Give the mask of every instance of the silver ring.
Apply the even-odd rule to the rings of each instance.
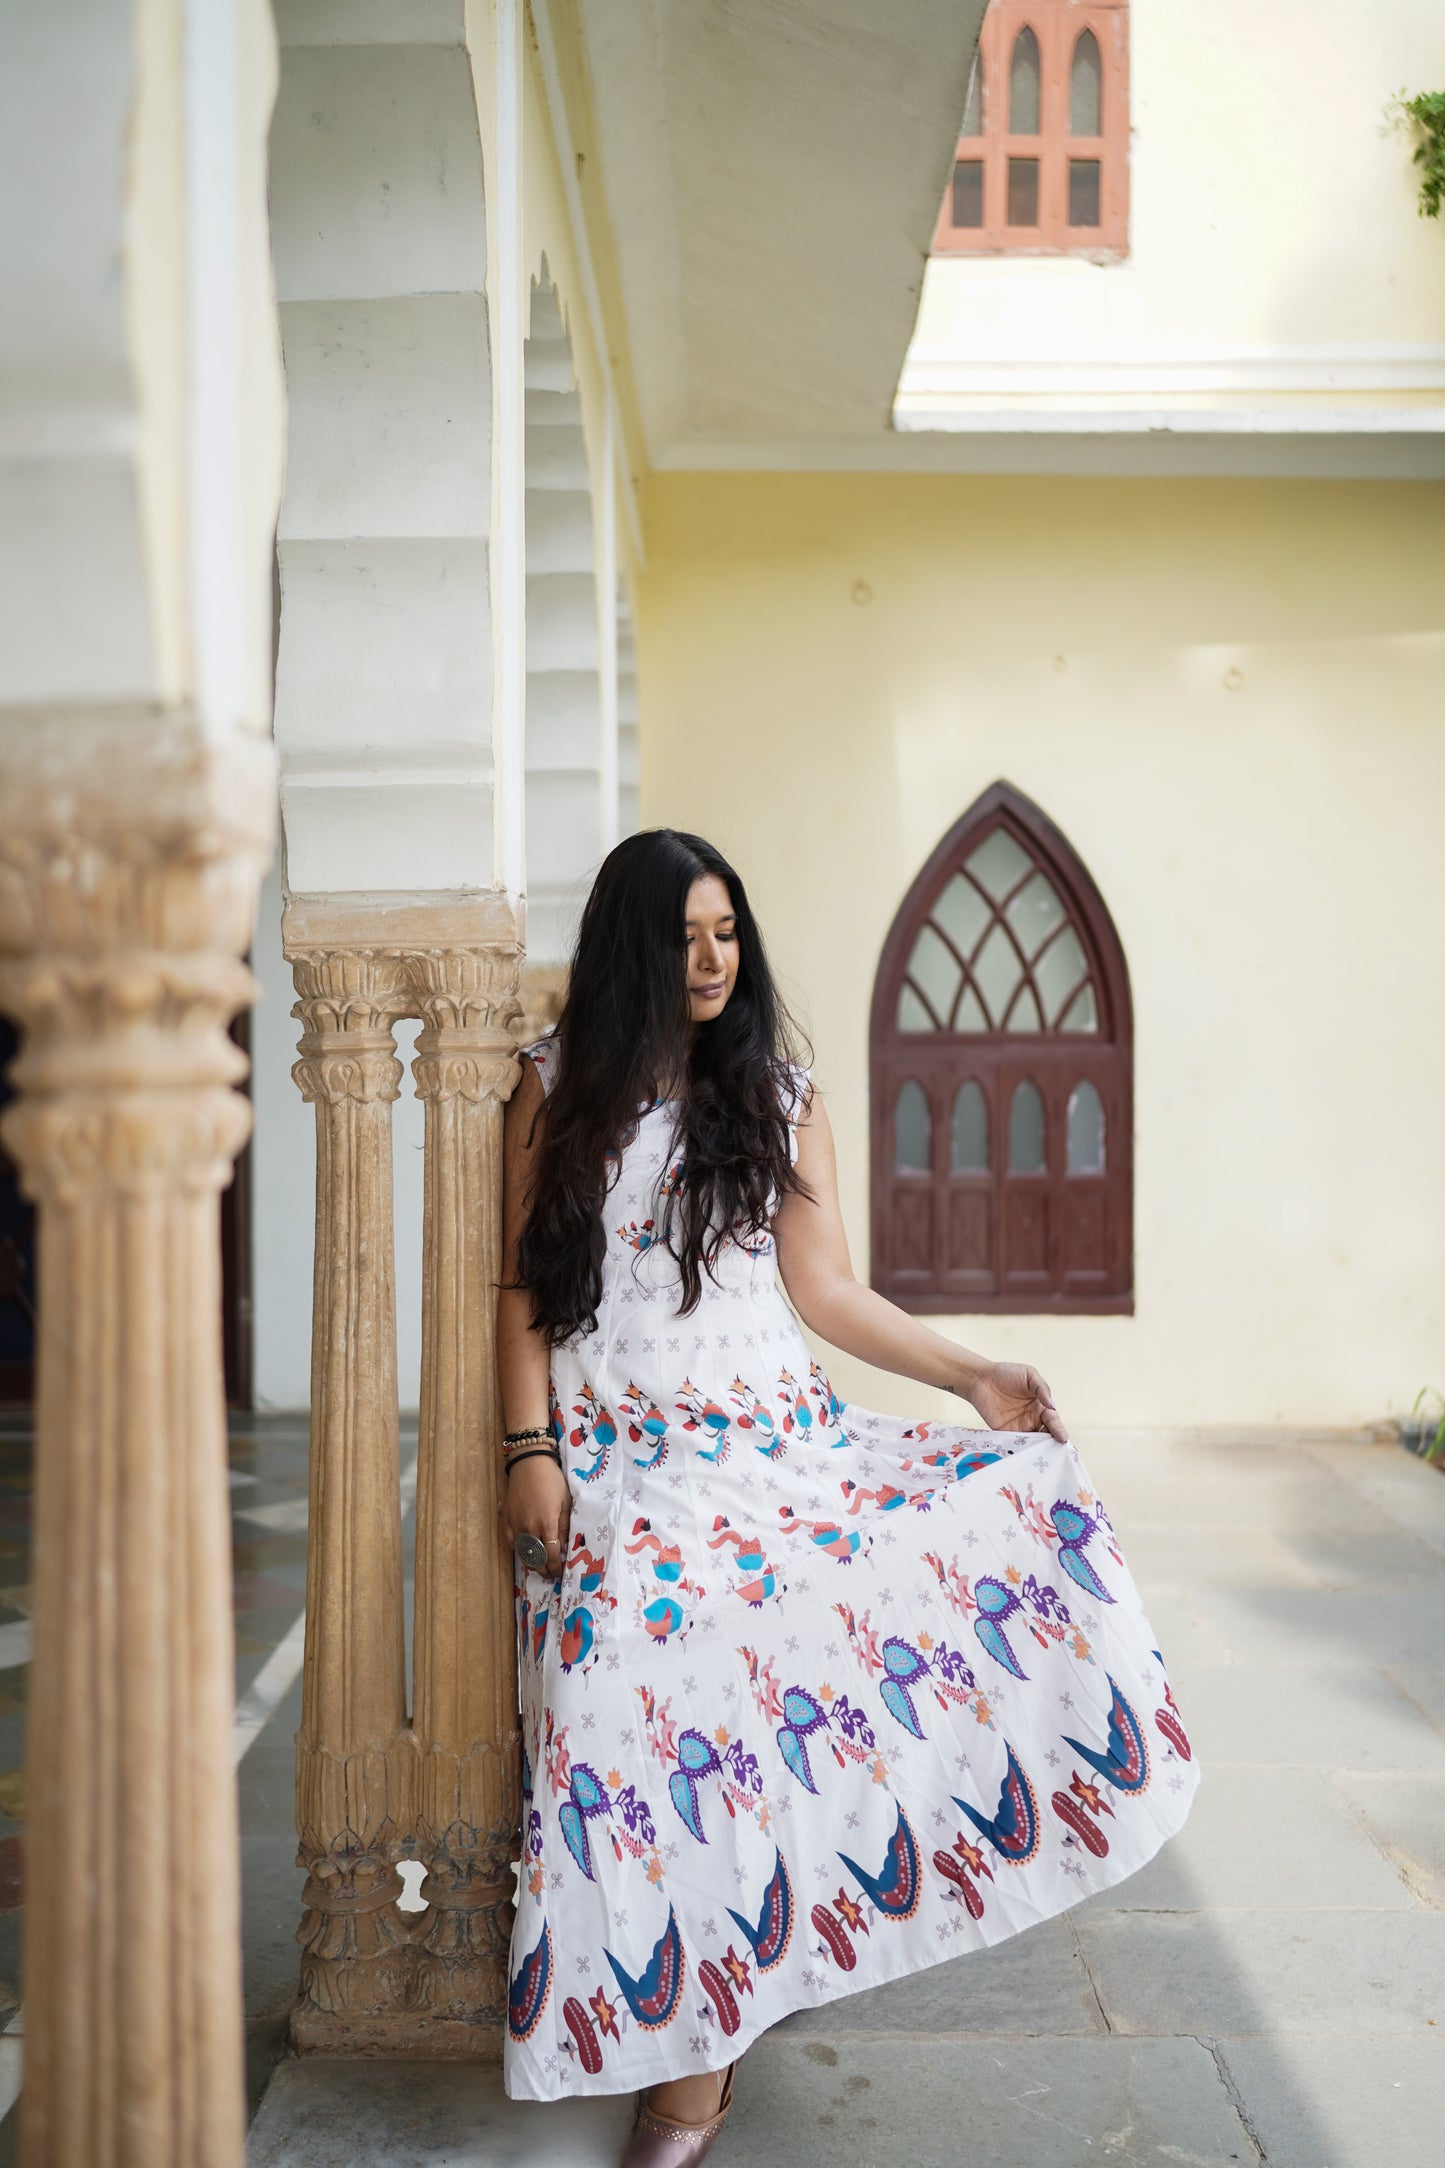
[[[524,1566],[531,1570],[540,1572],[545,1569],[548,1559],[547,1546],[543,1540],[528,1531],[517,1536],[515,1549]]]

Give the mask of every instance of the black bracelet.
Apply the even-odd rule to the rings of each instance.
[[[538,1440],[555,1443],[554,1435],[549,1426],[534,1426],[504,1433],[503,1442],[504,1448],[529,1441]]]
[[[538,1446],[508,1455],[504,1462],[504,1470],[509,1472],[512,1467],[527,1459],[535,1457],[549,1457],[560,1468],[562,1464],[560,1452],[555,1445],[549,1446]]]

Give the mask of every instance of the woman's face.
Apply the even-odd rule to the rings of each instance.
[[[728,886],[718,877],[710,874],[695,881],[688,891],[685,920],[688,994],[691,1021],[695,1024],[710,1022],[721,1013],[736,983],[739,957],[736,922]]]

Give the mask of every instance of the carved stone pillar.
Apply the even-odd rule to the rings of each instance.
[[[108,721],[53,715],[12,719],[0,737],[0,1005],[24,1027],[4,1135],[38,1204],[41,1283],[34,1544],[34,1649],[29,1700],[24,2082],[20,2154],[32,2168],[240,2168],[243,2138],[237,1827],[230,1733],[234,1694],[217,1200],[249,1125],[249,1106],[232,1088],[245,1067],[225,1028],[255,990],[244,962],[273,821],[274,772],[265,740],[205,742],[191,721],[150,711]]]
[[[318,942],[336,930],[290,905],[282,932],[300,998],[294,1011],[304,1025],[293,1076],[316,1112],[317,1139],[309,1532],[302,1724],[297,1736],[298,1864],[307,1868],[300,1995],[292,2017],[292,2039],[301,2047],[363,2048],[390,2040],[387,2020],[412,2000],[411,1918],[396,1909],[403,1889],[394,1865],[414,1822],[415,1754],[406,1716],[393,1237],[391,1109],[402,1081],[393,1025],[409,1008],[397,959],[367,947]]]
[[[495,1344],[496,1293],[501,1253],[501,1130],[503,1105],[517,1077],[514,1039],[520,954],[516,944],[413,952],[407,962],[423,1024],[413,1070],[426,1119],[422,1366],[414,1636],[414,1726],[420,1760],[417,1850],[429,1870],[419,1892],[431,1909],[420,1920],[418,1992],[430,2014],[433,2052],[447,2052],[446,2030],[455,2030],[457,2051],[474,2054],[501,2045],[520,1797],[512,1574],[498,1541],[500,1427]]]

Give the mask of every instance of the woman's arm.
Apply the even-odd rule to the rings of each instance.
[[[516,1286],[519,1241],[527,1219],[545,1096],[535,1064],[524,1057],[515,1090],[505,1109],[503,1143],[503,1264],[497,1323],[498,1371],[506,1430],[548,1426],[550,1355],[546,1337],[533,1326],[529,1291]],[[548,1547],[547,1571],[560,1573],[569,1535],[570,1496],[565,1475],[549,1456],[524,1459],[504,1476],[500,1514],[502,1534],[509,1550],[523,1531],[540,1537]]]
[[[798,1123],[798,1170],[812,1194],[786,1196],[775,1221],[779,1268],[788,1295],[804,1324],[841,1350],[880,1368],[958,1393],[972,1403],[988,1427],[1000,1430],[1046,1430],[1062,1442],[1067,1436],[1044,1379],[1029,1365],[990,1362],[938,1334],[855,1279],[838,1200],[835,1149],[826,1110],[815,1091]]]

